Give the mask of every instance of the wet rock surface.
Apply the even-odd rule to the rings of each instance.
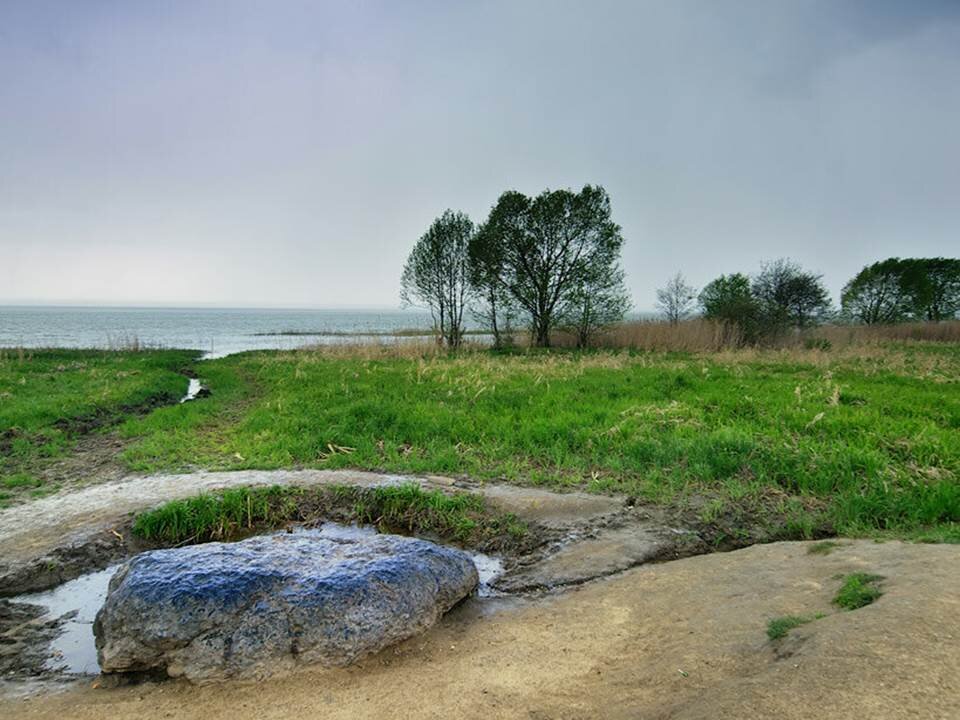
[[[666,528],[631,525],[592,532],[589,537],[571,538],[563,542],[558,548],[526,566],[521,566],[497,582],[497,589],[508,593],[550,589],[579,584],[616,573],[647,562],[673,558],[678,553],[678,544],[692,534]]]
[[[160,670],[201,683],[232,677],[263,678],[302,665],[343,666],[425,630],[478,585],[477,570],[467,553],[418,539],[389,535],[349,539],[281,535],[252,538],[238,543],[216,543],[143,553],[128,561],[111,580],[109,596],[94,625],[100,666],[105,673],[136,673]]]

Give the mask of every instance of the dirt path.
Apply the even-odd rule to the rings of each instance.
[[[959,547],[849,541],[826,557],[808,553],[809,543],[782,543],[640,567],[539,601],[513,600],[499,607],[470,600],[432,631],[347,670],[309,671],[266,683],[199,687],[170,683],[109,690],[79,689],[38,697],[0,700],[0,717],[45,719],[238,718],[288,719],[331,718],[799,718],[960,718],[960,659],[956,619],[960,614],[960,551]],[[851,612],[835,611],[830,604],[841,573],[864,571],[885,575],[885,595],[873,605]],[[807,614],[821,611],[829,616],[794,630],[786,640],[771,643],[764,634],[767,619],[786,614]]]

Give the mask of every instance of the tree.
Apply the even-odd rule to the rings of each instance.
[[[723,327],[728,340],[735,340],[740,344],[756,341],[759,310],[752,293],[750,279],[742,273],[735,273],[728,275],[722,275],[706,285],[698,296],[705,318],[720,323]]]
[[[911,318],[916,320],[937,321],[955,318],[960,308],[960,259],[938,258],[903,259],[899,261],[901,287],[907,299],[908,312]]]
[[[696,289],[686,283],[683,273],[679,272],[670,279],[664,287],[657,290],[657,307],[671,325],[676,325],[691,314],[697,298]]]
[[[502,194],[492,209],[486,225],[501,253],[501,281],[518,306],[529,315],[531,332],[536,346],[549,347],[551,330],[557,325],[578,289],[588,287],[595,277],[616,272],[619,268],[620,252],[623,242],[619,226],[612,221],[609,196],[602,187],[586,185],[578,194],[570,190],[545,191],[532,199],[514,190]]]
[[[493,336],[494,348],[498,349],[512,343],[513,324],[518,313],[515,303],[503,280],[503,249],[498,235],[490,231],[488,224],[480,225],[469,244],[469,278],[477,303],[472,311],[475,318],[490,330]]]
[[[470,296],[468,247],[475,232],[474,225],[467,215],[448,210],[433,222],[429,229],[416,243],[406,262],[401,279],[401,298],[405,304],[420,304],[427,307],[430,311],[439,340],[452,348],[460,347],[463,336],[463,316]]]
[[[575,335],[578,349],[588,347],[591,340],[599,331],[612,324],[621,321],[631,305],[629,294],[625,286],[623,269],[611,263],[597,263],[596,269],[602,272],[586,272],[572,288],[565,302],[559,323]]]
[[[903,264],[899,258],[891,258],[865,267],[843,287],[841,298],[842,313],[847,317],[866,324],[887,323],[896,323],[907,317],[910,309],[910,299],[905,291],[902,274]]]
[[[751,292],[758,305],[761,331],[767,334],[775,334],[790,327],[803,328],[820,323],[829,316],[831,303],[828,292],[822,282],[822,276],[805,271],[795,262],[785,259],[763,264],[761,271],[754,279],[751,285]]]

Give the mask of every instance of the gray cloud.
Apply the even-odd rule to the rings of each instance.
[[[481,220],[501,190],[604,184],[627,239],[625,263],[637,307],[652,307],[655,286],[678,268],[699,285],[721,272],[757,269],[761,260],[787,255],[824,274],[834,293],[863,264],[890,255],[957,254],[960,231],[960,6],[953,2],[864,1],[642,2],[191,3],[25,2],[0,6],[0,299],[388,307],[397,303],[399,268],[415,239],[446,206],[461,209]]]

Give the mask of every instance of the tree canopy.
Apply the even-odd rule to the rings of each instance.
[[[595,300],[604,302],[607,312],[581,314],[592,326],[610,321],[612,317],[622,318],[624,305],[619,299],[626,297],[620,266],[620,253],[623,242],[619,226],[612,221],[609,196],[602,187],[586,185],[579,193],[568,190],[545,191],[533,199],[513,190],[503,193],[491,211],[484,230],[486,240],[500,260],[499,279],[513,300],[529,317],[531,332],[536,346],[550,346],[550,332],[579,307],[583,310],[584,291],[600,289],[603,277],[604,291],[593,295]]]
[[[850,319],[866,323],[892,323],[905,320],[936,321],[954,318],[960,310],[960,259],[939,258],[892,258],[866,266],[844,286],[841,298],[843,312]]]
[[[462,341],[464,328],[463,318],[470,296],[468,246],[475,233],[474,223],[463,213],[448,210],[434,221],[426,233],[417,241],[406,262],[401,279],[401,297],[405,304],[419,304],[428,307],[440,339],[452,348],[459,347]]]
[[[829,294],[822,281],[822,276],[803,270],[795,261],[780,259],[763,265],[751,284],[751,291],[758,307],[762,330],[767,333],[774,333],[790,328],[803,328],[818,324],[829,316],[831,307]]]
[[[674,326],[691,314],[697,300],[697,294],[695,288],[687,284],[682,273],[678,271],[667,283],[664,287],[657,290],[657,307],[665,319]]]

